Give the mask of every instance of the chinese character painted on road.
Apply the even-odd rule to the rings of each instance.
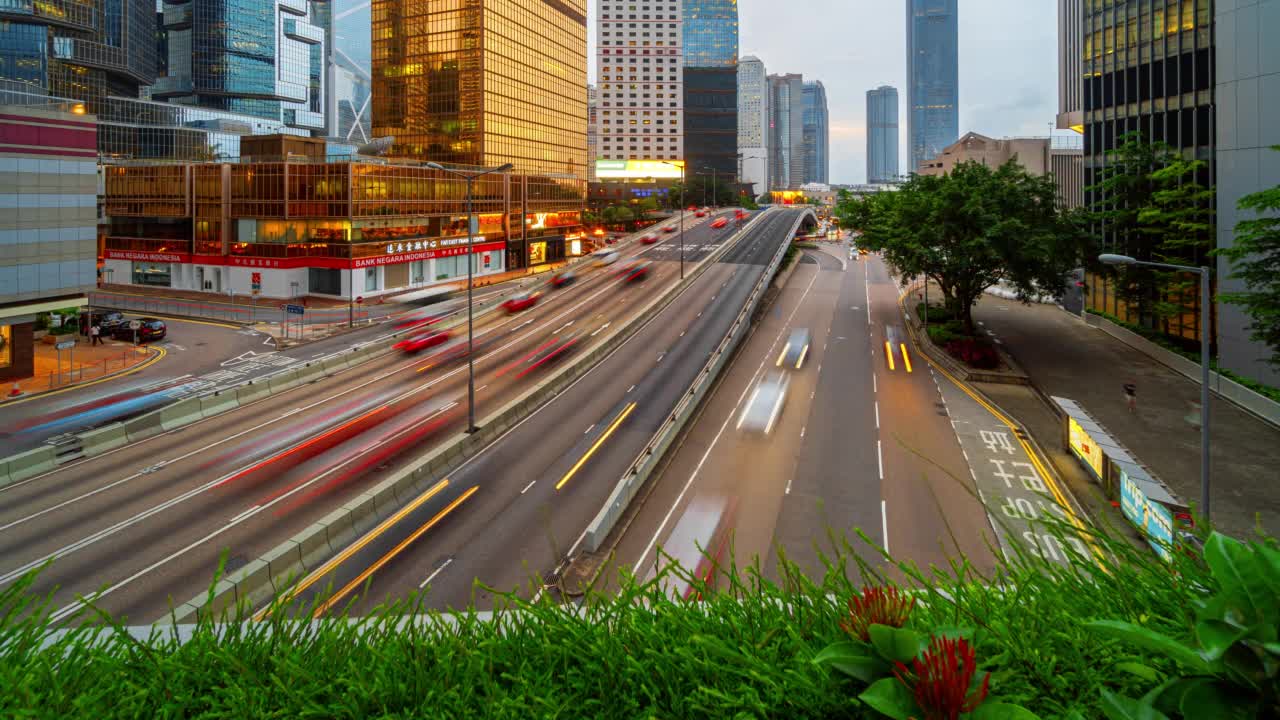
[[[980,434],[989,451],[994,452],[1004,451],[1007,454],[1011,455],[1015,453],[1015,449],[1012,445],[1007,433],[1002,431],[991,431],[983,430]]]
[[[1022,480],[1023,486],[1027,489],[1039,493],[1047,493],[1047,489],[1043,481],[1034,467],[1029,462],[1013,462],[1013,467],[1024,469],[1031,474],[1025,475],[1019,475],[1019,479]]]

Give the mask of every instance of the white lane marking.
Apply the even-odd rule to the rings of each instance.
[[[98,599],[112,593],[159,568],[214,539],[233,527],[235,523],[229,523],[122,580],[94,593],[91,597]],[[389,435],[366,449],[266,504],[252,508],[252,512],[244,516],[240,521],[267,510],[306,489],[382,445],[398,437],[399,434]],[[65,606],[49,617],[53,620],[58,621],[78,611],[82,606],[82,602],[78,600]],[[410,430],[427,422],[458,404],[454,402],[447,406],[409,426],[404,430]],[[0,583],[8,582],[12,573],[0,579]],[[60,551],[45,558],[62,556]],[[220,482],[222,477],[209,484],[212,485]],[[34,566],[44,563],[39,560]]]
[[[664,351],[664,352],[659,354],[657,358],[657,362],[661,362],[667,353]]]
[[[878,400],[874,402],[875,416],[875,425],[877,430],[881,429],[880,428],[880,417],[878,404]]]
[[[863,265],[864,269],[864,288],[866,292],[866,298],[867,320],[870,325],[872,321],[871,314],[871,302],[869,292],[869,283],[868,264],[864,263]]]
[[[682,331],[679,337],[684,337],[686,333],[685,331]]]
[[[882,531],[884,552],[889,553],[889,547],[887,527],[887,506],[886,501],[882,499],[881,509],[882,513]]]
[[[877,455],[879,475],[880,480],[884,480],[882,449],[881,441],[877,439]]]
[[[480,386],[482,387],[476,389],[477,393],[487,389],[488,385],[487,384],[483,386]]]
[[[632,392],[635,388],[637,386],[633,385],[627,390],[627,392],[628,394]]]
[[[535,485],[537,481],[535,480],[529,483],[521,492],[522,495],[526,493]]]
[[[873,372],[873,393],[878,393],[878,385],[876,376]]]
[[[591,337],[594,337],[607,328],[611,325],[611,322],[606,322],[605,324],[591,334]]]
[[[571,326],[574,324],[575,320],[570,320],[555,331],[554,330],[553,334],[559,334],[562,330]]]
[[[449,558],[438,568],[433,572],[419,585],[419,589],[423,589],[438,575],[449,565],[453,562],[453,558]]]
[[[256,505],[249,508],[248,509],[232,518],[228,523],[230,525],[234,525],[253,514],[260,506]]]
[[[593,423],[593,424],[586,429],[583,434],[585,435],[589,433],[594,428],[596,424]]]
[[[789,477],[787,483],[785,490],[785,495],[789,495],[791,491],[792,483],[793,478]]]
[[[733,408],[728,414],[714,438],[706,450],[644,550],[633,567],[641,568],[645,558],[653,549],[678,507],[731,421],[739,415],[739,408],[749,392],[756,389],[756,381],[762,372],[766,361],[774,357],[773,350],[782,339],[783,334],[790,325],[817,278],[819,274],[814,274],[809,285],[798,301],[791,314],[783,325],[769,349],[765,352],[764,357],[753,376],[743,390]]]
[[[802,427],[801,431],[800,432],[800,436],[802,439],[805,435],[807,425],[806,427]]]

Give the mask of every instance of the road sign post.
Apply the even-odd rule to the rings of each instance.
[[[61,385],[61,350],[69,350],[69,369],[68,378],[69,382],[74,380],[74,347],[76,343],[74,339],[59,341],[55,346],[57,353],[57,368],[58,384]]]

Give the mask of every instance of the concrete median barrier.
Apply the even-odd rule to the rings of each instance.
[[[653,299],[629,322],[612,329],[591,351],[583,354],[479,422],[481,432],[471,435],[459,433],[405,468],[349,501],[325,519],[299,533],[264,556],[262,566],[256,565],[254,576],[236,576],[234,586],[241,597],[266,599],[273,592],[282,592],[281,577],[298,567],[310,571],[388,518],[552,399],[564,389],[587,373],[629,339],[651,319],[663,310],[708,267],[719,259],[734,244],[726,242],[690,270],[684,280],[662,295]],[[185,605],[187,615],[179,617],[179,623],[194,620],[195,613],[216,612],[222,607],[194,600]],[[386,352],[384,348],[362,348],[345,356],[348,363]]]
[[[325,359],[321,364],[327,374],[332,374],[343,371],[350,368],[347,358],[342,356],[337,356]]]
[[[7,467],[8,483],[19,482],[52,470],[56,467],[56,450],[51,446],[45,446],[11,456],[7,460]]]
[[[310,383],[318,380],[324,377],[326,373],[323,367],[320,363],[309,363],[303,367],[296,370],[297,376],[297,384],[301,385]]]
[[[197,398],[187,398],[159,410],[162,430],[169,431],[190,424],[202,418],[201,409],[201,400]]]
[[[201,416],[206,418],[238,408],[239,404],[235,393],[231,391],[224,391],[199,398]]]
[[[243,406],[264,398],[269,397],[272,393],[271,389],[268,383],[259,381],[260,382],[253,382],[240,386],[235,389],[236,398],[239,405]]]
[[[299,383],[297,371],[291,369],[271,376],[266,380],[270,390],[271,395],[282,393],[296,387]]]
[[[304,572],[299,545],[290,540],[275,547],[261,558],[268,566],[267,570],[268,584],[277,593],[285,590],[301,579]]]
[[[116,423],[108,426],[80,434],[81,447],[85,457],[94,457],[128,444],[128,435],[124,424]]]
[[[161,422],[160,411],[154,411],[125,422],[125,427],[129,443],[134,443],[159,434],[164,431]]]

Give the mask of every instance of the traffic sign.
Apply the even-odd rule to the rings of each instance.
[[[364,299],[363,296],[358,296],[355,301],[358,304],[362,304]]]
[[[140,320],[134,319],[136,320],[131,320],[129,324],[129,329],[136,330],[140,329],[142,324]]]
[[[289,304],[285,306],[287,313],[292,314],[304,314],[305,310],[304,306],[300,305]]]
[[[58,342],[55,346],[57,350],[61,350],[73,348],[76,344],[76,340],[72,339]]]
[[[261,288],[261,272],[251,272],[251,289],[256,294]]]

